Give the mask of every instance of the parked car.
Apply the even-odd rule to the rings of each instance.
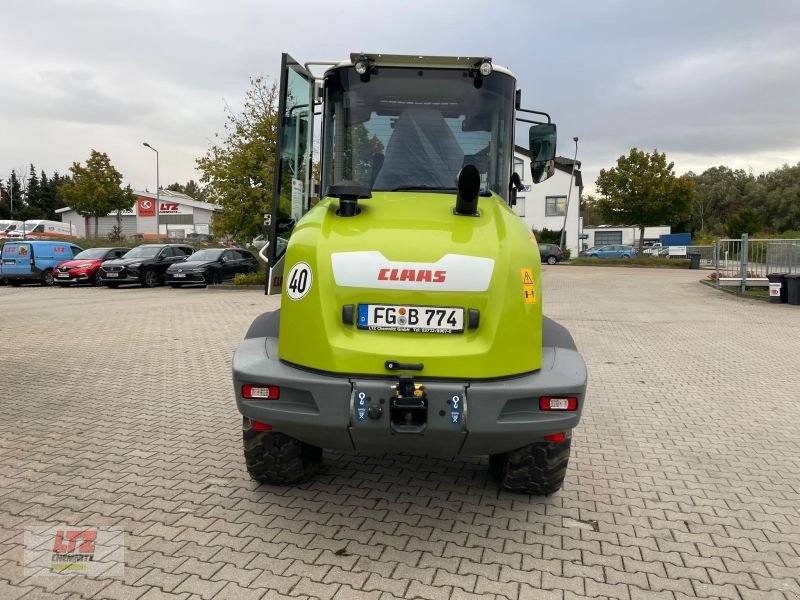
[[[0,267],[0,277],[9,281],[12,286],[18,286],[25,282],[39,282],[43,285],[53,285],[55,281],[53,270],[56,265],[72,258],[83,250],[79,246],[63,241],[26,240],[26,241],[7,241],[2,249],[2,263]]]
[[[540,257],[542,262],[547,262],[547,264],[553,265],[561,261],[563,256],[561,249],[557,244],[539,244]]]
[[[7,237],[9,232],[14,231],[17,229],[23,229],[23,222],[16,220],[0,220],[0,238]]]
[[[668,256],[669,252],[669,247],[662,245],[659,241],[654,243],[645,243],[644,247],[642,252],[644,256]]]
[[[267,243],[266,237],[262,234],[256,237],[251,241],[250,246],[251,247],[258,251]]]
[[[100,283],[114,289],[122,284],[139,284],[143,287],[155,287],[163,282],[167,268],[174,263],[183,261],[195,251],[191,246],[180,244],[143,244],[132,249],[120,259],[105,261],[100,268]]]
[[[595,247],[587,250],[585,256],[593,258],[616,258],[629,259],[636,256],[636,250],[633,246],[627,245],[607,245],[605,246]]]
[[[59,221],[45,220],[29,220],[24,222],[24,226],[7,232],[6,236],[10,239],[28,239],[32,240],[39,239],[56,239],[75,238],[71,224]]]
[[[185,284],[198,284],[213,285],[227,279],[233,279],[237,273],[255,273],[258,268],[257,260],[248,251],[238,248],[214,248],[200,250],[184,261],[176,264],[170,265],[166,272],[165,282],[175,288],[180,287]]]
[[[121,258],[131,249],[127,248],[90,248],[79,253],[73,259],[60,263],[54,270],[55,282],[63,287],[75,283],[90,283],[94,285],[100,285],[100,265],[107,260]]]

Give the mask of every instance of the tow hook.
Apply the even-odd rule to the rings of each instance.
[[[427,425],[428,400],[424,385],[415,383],[413,377],[402,376],[394,387],[395,394],[390,400],[390,425],[392,430],[397,433],[405,433],[418,434],[423,432]]]

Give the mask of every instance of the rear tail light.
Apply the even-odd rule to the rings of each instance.
[[[252,422],[253,429],[259,431],[269,431],[273,430],[272,425],[258,421],[254,420]]]
[[[541,397],[539,401],[539,409],[545,411],[577,411],[578,401],[576,397]]]
[[[544,440],[548,442],[561,442],[565,441],[566,437],[565,431],[553,434],[547,435],[544,436]]]
[[[280,396],[280,388],[277,386],[258,384],[246,384],[242,386],[242,396],[246,399],[269,400],[277,400]]]

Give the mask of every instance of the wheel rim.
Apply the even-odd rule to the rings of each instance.
[[[54,284],[55,280],[51,271],[46,271],[43,275],[43,284],[47,286],[51,286]]]
[[[148,287],[155,287],[157,284],[157,279],[156,274],[152,271],[148,271],[145,275],[145,285]]]
[[[99,286],[101,282],[100,281],[100,270],[96,271],[92,278],[92,284],[96,286]]]
[[[214,271],[213,270],[209,276],[209,281],[211,285],[216,285],[220,283],[220,275],[216,272]]]
[[[556,263],[556,261],[555,257],[550,256],[549,258],[548,256],[547,263],[551,265],[552,265]]]

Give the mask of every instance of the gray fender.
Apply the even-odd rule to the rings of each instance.
[[[572,336],[566,328],[549,317],[543,316],[543,326],[542,331],[543,347],[551,347],[562,348],[577,351],[576,345]]]

